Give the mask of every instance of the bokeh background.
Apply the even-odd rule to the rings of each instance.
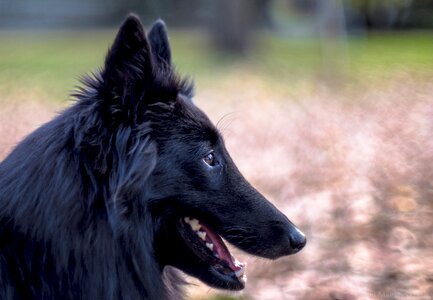
[[[188,299],[433,299],[433,0],[163,0],[159,1],[139,0],[0,0],[0,159],[23,137],[73,101],[69,95],[79,83],[79,76],[99,67],[120,23],[128,12],[138,13],[147,27],[159,16],[168,23],[175,64],[179,71],[195,79],[197,89],[195,101],[219,125],[234,159],[245,176],[307,234],[308,244],[300,254],[271,262],[238,253],[237,257],[248,262],[248,285],[243,293],[226,293],[211,289],[191,279],[188,288]]]

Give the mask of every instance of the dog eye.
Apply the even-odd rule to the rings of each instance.
[[[216,161],[214,152],[211,152],[207,154],[203,159],[204,162],[208,165],[212,167],[216,165]]]

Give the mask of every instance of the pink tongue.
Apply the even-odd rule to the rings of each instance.
[[[218,253],[219,258],[227,262],[232,270],[235,271],[242,269],[242,267],[240,266],[236,266],[233,261],[234,257],[231,255],[226,246],[222,240],[219,235],[215,234],[203,224],[201,224],[203,229],[205,230],[208,237],[214,245],[214,252]]]

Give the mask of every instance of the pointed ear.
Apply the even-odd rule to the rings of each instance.
[[[142,24],[137,16],[130,14],[121,26],[113,44],[106,57],[104,68],[101,75],[106,89],[108,88],[111,96],[124,98],[126,96],[136,91],[138,84],[151,78],[152,74],[152,57],[149,44],[146,37]]]
[[[160,67],[171,67],[171,51],[166,30],[165,22],[160,19],[158,19],[152,26],[148,35],[149,40],[154,58]]]

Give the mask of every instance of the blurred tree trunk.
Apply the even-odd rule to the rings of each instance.
[[[251,42],[251,31],[257,26],[269,26],[271,22],[270,13],[271,0],[219,0],[210,2],[211,15],[209,23],[213,41],[216,48],[224,52],[232,54],[243,54],[247,53]]]

